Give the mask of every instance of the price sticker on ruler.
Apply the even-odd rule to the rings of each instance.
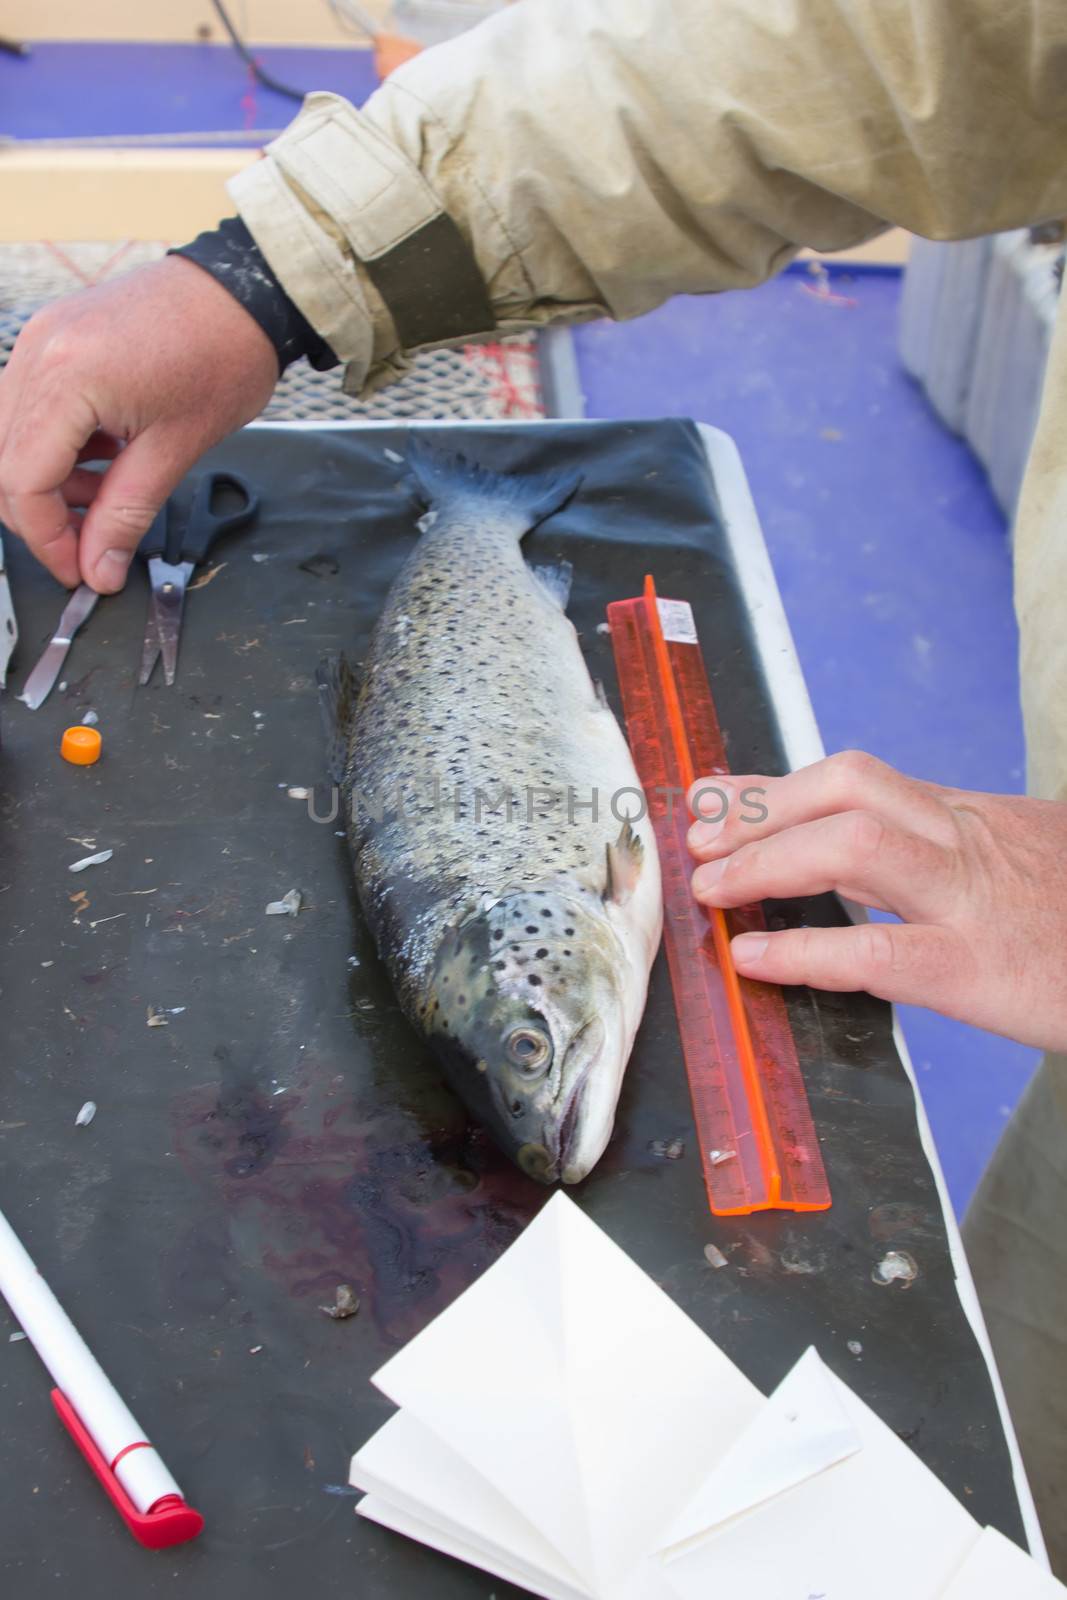
[[[697,644],[698,639],[692,609],[688,602],[684,601],[658,598],[657,607],[664,640],[669,643]]]

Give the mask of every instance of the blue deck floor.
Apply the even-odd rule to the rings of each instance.
[[[866,747],[910,773],[964,786],[1014,791],[1022,786],[1023,762],[1008,551],[1003,522],[969,451],[946,433],[898,366],[894,340],[900,281],[893,275],[862,275],[834,286],[854,305],[831,304],[808,293],[803,276],[789,274],[754,292],[702,299],[680,299],[635,324],[586,326],[576,336],[588,414],[597,417],[687,415],[719,425],[736,438],[748,473],[827,748]],[[26,62],[0,56],[0,134],[28,137],[134,133],[180,133],[283,126],[294,103],[250,83],[248,69],[228,50],[214,46],[43,45]],[[1036,1059],[1036,1053],[919,1011],[905,1011],[904,1022],[955,1204],[962,1209]],[[255,52],[269,69],[294,87],[333,88],[361,101],[374,85],[366,52],[274,49]]]
[[[229,48],[218,45],[42,43],[25,59],[0,54],[0,136],[24,138],[82,137],[131,134],[189,134],[284,127],[297,110],[295,101],[255,84],[248,67]],[[295,90],[331,89],[361,104],[377,84],[369,51],[272,47],[254,50],[255,57],[277,79]]]

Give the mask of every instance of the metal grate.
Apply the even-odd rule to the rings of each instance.
[[[379,419],[530,419],[544,416],[537,346],[534,334],[517,336],[487,344],[429,352],[416,357],[411,371],[403,379],[363,401],[342,394],[336,373],[317,373],[301,360],[284,375],[263,415],[272,420],[348,418]]]
[[[545,416],[538,342],[535,334],[524,334],[486,343],[424,353],[414,358],[412,369],[403,379],[363,401],[343,394],[338,372],[317,373],[301,360],[283,376],[262,415],[269,420],[396,419],[530,419]],[[41,304],[82,287],[105,280],[164,255],[167,245],[130,242],[120,245],[89,242],[59,245],[43,242],[0,246],[0,367],[5,363],[21,327]]]

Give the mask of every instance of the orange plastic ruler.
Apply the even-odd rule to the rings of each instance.
[[[829,1208],[831,1197],[781,988],[739,978],[730,957],[730,933],[766,927],[760,908],[751,906],[737,912],[705,911],[693,898],[689,882],[694,866],[686,842],[690,818],[684,797],[694,778],[728,773],[724,746],[689,605],[657,598],[651,576],[641,597],[610,604],[607,611],[630,745],[645,792],[660,854],[665,908],[664,938],[705,1181],[712,1212],[723,1216],[767,1209],[816,1210]]]

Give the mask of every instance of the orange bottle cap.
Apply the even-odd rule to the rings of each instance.
[[[96,728],[83,726],[72,726],[63,732],[61,744],[61,755],[67,762],[78,765],[91,765],[99,759],[102,747],[101,735]]]

